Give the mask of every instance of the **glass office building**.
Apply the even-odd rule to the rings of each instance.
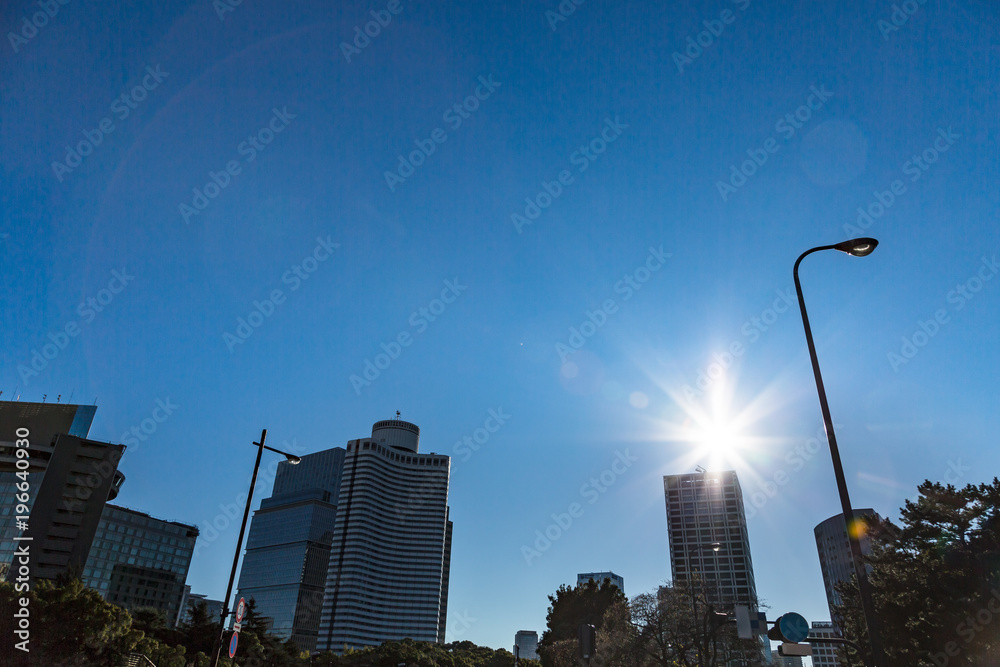
[[[199,531],[196,526],[156,519],[144,513],[108,504],[104,509],[83,573],[84,584],[100,592],[107,601],[128,609],[153,608],[163,612],[168,627],[173,627],[180,613],[185,594],[185,583]]]
[[[315,651],[330,552],[345,453],[344,448],[334,448],[303,456],[297,466],[284,461],[278,465],[272,496],[263,500],[253,517],[238,585],[238,597],[254,600],[257,613],[269,619],[271,631],[280,637],[292,639],[304,651]]]

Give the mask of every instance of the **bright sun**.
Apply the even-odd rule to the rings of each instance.
[[[666,440],[690,445],[682,459],[691,467],[701,465],[711,470],[731,468],[744,468],[747,464],[744,455],[756,459],[765,443],[765,439],[752,434],[759,426],[758,422],[773,408],[773,398],[767,392],[754,398],[748,405],[735,406],[735,385],[730,378],[722,377],[711,388],[696,400],[690,400],[667,387],[663,387],[683,411],[682,422],[660,423],[661,434]]]

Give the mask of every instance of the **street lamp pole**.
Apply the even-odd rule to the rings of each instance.
[[[228,606],[231,596],[248,518],[250,512],[255,486],[263,451],[265,449],[284,455],[291,464],[295,465],[302,461],[299,457],[265,445],[267,430],[263,429],[259,442],[253,443],[258,449],[239,535],[226,594],[222,604],[219,626],[211,653],[210,667],[217,667],[220,655],[223,637],[225,633],[225,622],[229,612]]]
[[[873,251],[879,242],[872,238],[860,238],[836,244],[816,247],[801,254],[794,264],[793,275],[824,422],[850,545],[855,572],[857,577],[863,611],[870,642],[874,667],[885,667],[885,656],[871,588],[862,554],[860,538],[852,527],[854,516],[838,447],[831,415],[823,382],[798,274],[799,263],[808,255],[822,250],[835,249],[859,257],[865,257]]]

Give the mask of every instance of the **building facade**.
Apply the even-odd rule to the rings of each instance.
[[[624,588],[623,577],[610,571],[601,572],[581,573],[577,574],[577,585],[585,584],[589,581],[592,580],[599,584],[605,580],[609,581],[624,593]]]
[[[838,660],[838,645],[834,643],[811,643],[812,653],[812,667],[839,667],[843,664]],[[839,638],[839,632],[832,622],[815,621],[811,624],[810,637],[821,638]]]
[[[374,423],[371,437],[348,442],[338,501],[317,648],[341,653],[348,648],[360,648],[406,638],[443,643],[446,626],[452,528],[448,504],[450,456],[419,453],[419,427],[394,418]]]
[[[69,435],[81,438],[87,438],[96,412],[96,406],[85,406],[72,404],[0,401],[0,580],[4,579],[13,557],[15,546],[14,537],[21,532],[17,527],[17,516],[27,517],[31,511],[45,472],[54,452],[54,443],[56,435]],[[28,441],[26,463],[18,464],[17,440]],[[27,491],[21,491],[17,485],[27,481]],[[20,502],[17,495],[25,493],[27,497],[25,502]],[[123,477],[114,486],[112,493],[116,492]],[[27,431],[26,439],[17,435],[20,428],[22,435]],[[23,505],[27,511],[18,511],[18,505]]]
[[[124,477],[116,470],[126,446],[94,441],[67,435],[57,435],[30,513],[26,533],[31,539],[31,579],[54,579],[61,574],[78,574],[83,572],[107,500],[116,496]]]
[[[835,620],[834,607],[840,604],[841,599],[835,588],[838,584],[848,581],[855,573],[853,559],[843,512],[818,524],[814,529],[815,539],[831,617]],[[854,516],[862,521],[854,522],[854,529],[859,531],[862,553],[867,555],[870,550],[870,544],[864,529],[866,521],[878,522],[881,518],[872,508],[854,510]]]
[[[696,575],[705,586],[709,598],[721,608],[731,608],[735,604],[748,604],[756,611],[758,602],[741,488],[735,471],[722,471],[664,476],[671,573],[674,581],[686,582]]]
[[[163,612],[168,627],[174,627],[184,605],[186,579],[199,532],[195,526],[153,518],[148,514],[109,504],[104,508],[83,573],[83,584],[100,592],[107,601],[127,609],[150,608]]]
[[[778,655],[776,651],[773,656],[773,663],[774,667],[803,667],[802,657],[796,656],[784,656]]]
[[[732,612],[735,604],[749,605],[752,615],[758,611],[758,601],[742,492],[736,471],[715,471],[663,476],[672,579],[676,582],[700,581],[707,597],[719,611]],[[761,656],[769,664],[772,656],[769,639],[761,637]]]
[[[517,632],[515,636],[514,649],[514,655],[520,659],[538,660],[539,658],[537,651],[538,643],[538,635],[536,631],[531,631],[523,630]]]
[[[263,500],[253,517],[238,585],[238,597],[255,600],[257,613],[270,619],[270,629],[274,634],[294,641],[302,651],[315,651],[328,568],[345,454],[344,448],[334,448],[301,457],[300,463],[295,466],[284,460],[278,465],[271,497]]]

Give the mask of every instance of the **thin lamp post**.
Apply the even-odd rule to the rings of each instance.
[[[863,610],[871,647],[874,667],[885,667],[885,656],[871,588],[866,569],[863,562],[860,539],[852,527],[854,516],[834,430],[833,423],[824,386],[798,274],[799,263],[808,255],[822,250],[835,249],[857,257],[863,257],[871,254],[879,243],[875,238],[859,238],[832,245],[819,246],[806,251],[799,256],[793,267],[793,276],[824,422],[850,545],[855,572],[857,577]]]
[[[246,525],[252,502],[256,480],[263,451],[264,449],[284,455],[290,464],[296,465],[302,461],[299,457],[265,445],[267,430],[263,429],[259,442],[253,443],[258,449],[241,526],[226,594],[222,606],[219,627],[211,654],[210,667],[217,667],[221,650],[223,637],[225,633],[225,622],[229,612],[228,606],[231,596],[240,554],[242,548]]]

